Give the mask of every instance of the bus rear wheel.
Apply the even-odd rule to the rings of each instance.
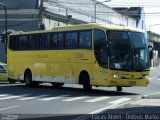
[[[124,89],[122,87],[118,86],[117,87],[117,92],[120,92]]]
[[[26,71],[24,77],[25,83],[27,87],[32,87],[33,83],[32,82],[32,75],[30,71]]]
[[[83,88],[85,91],[89,91],[93,88],[92,87],[90,84],[90,79],[88,73],[81,73],[80,78],[80,84],[84,85],[83,86]]]

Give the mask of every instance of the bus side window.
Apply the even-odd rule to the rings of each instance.
[[[78,36],[77,32],[72,32],[71,35],[71,43],[73,48],[77,48],[78,46]]]
[[[46,33],[45,35],[44,33],[40,35],[39,39],[40,45],[40,49],[47,49],[48,46],[47,46]]]
[[[17,36],[16,39],[16,50],[20,50],[20,44],[21,46],[20,41],[20,36]]]
[[[33,36],[31,35],[29,35],[28,38],[28,43],[29,41],[28,47],[29,45],[29,50],[35,49],[34,46]]]
[[[34,43],[34,45],[35,49],[39,49],[40,48],[39,41],[39,35],[37,34],[35,35],[33,35]]]
[[[19,42],[19,50],[26,50],[28,47],[28,42],[27,44],[28,40],[26,35],[22,35],[21,37],[20,35]]]
[[[91,31],[81,31],[79,35],[79,47],[82,48],[91,48],[91,44],[92,36]]]
[[[49,37],[47,37],[48,33],[44,33],[46,34],[43,34],[43,49],[47,50],[49,47],[49,42],[47,38]]]
[[[56,49],[57,47],[57,33],[53,33],[51,37],[51,45],[52,49]]]
[[[91,48],[91,44],[92,36],[91,31],[87,31],[89,32],[86,32],[86,38],[85,36],[86,40],[85,38],[86,43],[86,45],[85,43],[86,48]]]
[[[85,32],[80,32],[79,39],[79,46],[80,48],[84,48],[84,44],[85,40],[84,42],[85,36]]]
[[[96,29],[95,31],[94,29],[94,47],[95,55],[96,59],[100,66],[106,68],[107,66],[108,61],[107,56],[108,58],[107,51],[107,45],[105,32],[101,30]]]
[[[28,38],[25,34],[25,36],[23,36],[23,40],[24,42],[23,41],[23,46],[25,50],[28,48]]]
[[[70,33],[66,33],[65,36],[65,48],[69,48],[71,45],[70,41],[71,37],[70,39],[71,34]]]
[[[47,49],[51,49],[52,48],[51,45],[51,34],[49,33],[46,34],[46,39]]]
[[[77,48],[78,46],[78,36],[77,32],[69,32],[65,34],[65,48]]]
[[[59,33],[58,35],[58,39],[57,44],[58,42],[58,48],[63,48],[64,46],[64,34],[63,33]]]
[[[10,36],[9,44],[9,48],[13,50],[17,50],[17,46],[18,38],[20,37],[16,36]]]

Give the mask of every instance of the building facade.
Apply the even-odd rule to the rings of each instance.
[[[121,14],[128,16],[130,16],[130,17],[135,19],[136,21],[136,28],[138,28],[142,29],[145,33],[145,34],[147,38],[147,30],[145,20],[145,16],[144,18],[145,12],[143,7],[116,7],[118,8],[113,8],[113,9]]]
[[[160,66],[160,35],[152,32],[150,31],[148,31],[148,35],[149,43],[153,48],[153,59],[151,61],[151,66]]]
[[[0,3],[4,4],[6,6],[7,10],[7,14],[8,20],[7,19],[8,27],[7,25],[8,29],[7,32],[10,33],[17,31],[27,31],[36,30],[38,29],[39,13],[39,1],[37,0],[0,0]],[[1,5],[0,7],[0,34],[5,34],[5,12],[3,7]],[[5,48],[5,43],[1,42],[1,39],[0,41],[0,61],[2,62],[6,62],[5,55],[6,57]]]
[[[125,15],[123,15],[114,10],[110,7],[104,4],[104,3],[105,2],[101,3],[95,0],[48,0],[44,2],[44,8],[45,8],[44,12],[44,16],[47,18],[51,20],[54,20],[54,23],[50,22],[48,22],[53,29],[54,26],[61,25],[61,23],[70,24],[78,24],[94,22],[96,21],[98,23],[105,23],[124,26],[136,27],[136,19],[135,19],[132,17]],[[58,22],[55,22],[56,21]]]

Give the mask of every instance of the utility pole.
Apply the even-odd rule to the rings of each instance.
[[[43,20],[42,22],[43,16],[43,4],[44,0],[42,0],[40,1],[40,5],[39,10],[40,8],[39,17],[39,23],[42,24]]]
[[[44,30],[45,28],[43,21],[43,17],[44,5],[43,7],[44,0],[40,0],[39,14],[39,28],[37,29]]]
[[[0,6],[3,6],[5,11],[5,34],[6,32],[5,36],[6,40],[6,45],[8,40],[8,39],[7,35],[8,37],[7,32],[7,9],[5,5],[1,3],[0,2]]]
[[[107,0],[100,2],[96,2],[95,5],[94,18],[95,16],[95,24],[96,22],[96,8],[98,4],[101,4],[105,2],[110,2],[112,0]]]
[[[7,63],[7,49],[8,37],[7,28],[8,30],[7,25],[8,27],[7,22],[7,9],[5,5],[1,3],[0,2],[0,6],[3,6],[5,13],[5,36],[6,42],[5,40],[6,46],[5,44],[6,57],[5,56],[6,60],[5,60]]]

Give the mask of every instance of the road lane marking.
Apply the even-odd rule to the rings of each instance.
[[[102,108],[95,111],[89,113],[85,115],[83,115],[72,120],[87,120],[93,116],[90,115],[102,113],[107,110],[116,108],[130,103],[132,101],[127,101],[127,102],[120,104],[116,105],[118,104],[113,104]]]
[[[1,97],[0,100],[4,100],[16,98],[26,96],[29,94],[17,95],[10,95],[6,94],[6,96]],[[4,93],[4,95],[5,95],[5,94]]]
[[[12,109],[13,108],[20,107],[17,105],[15,106],[8,107],[4,108],[1,108],[0,111],[5,110]]]
[[[118,104],[119,104],[127,101],[131,99],[132,98],[121,98],[119,99],[108,103],[115,104],[113,105]]]
[[[128,101],[120,104],[113,104],[102,108],[91,112],[85,115],[83,115],[72,120],[87,120],[92,117],[91,115],[95,114],[99,114],[99,113],[103,114],[103,112],[107,110],[116,108],[130,103],[132,101]]]
[[[8,94],[0,94],[0,97],[8,96]]]
[[[22,101],[34,99],[44,97],[49,96],[47,95],[42,95],[38,96],[29,97],[25,97],[18,99],[18,100]]]
[[[91,114],[97,114],[109,109],[115,108],[129,103],[131,102],[129,100],[132,98],[122,99],[124,98],[118,100],[121,101],[121,105],[120,102],[119,103],[117,99],[115,103],[113,100],[114,104],[110,105],[95,111],[88,113]],[[122,102],[123,100],[123,104]],[[117,105],[117,103],[118,103],[118,104]]]
[[[85,101],[86,102],[96,102],[104,100],[109,98],[111,97],[106,97],[102,96],[104,97],[100,97],[93,99]]]
[[[22,100],[22,101],[26,100],[35,99],[37,97],[28,97],[24,98],[21,98],[17,100]]]
[[[80,97],[76,97],[63,100],[61,101],[68,101],[66,102],[74,101],[86,98],[87,97],[89,96],[82,96]]]
[[[58,99],[60,98],[70,96],[68,95],[59,95],[61,96],[57,96],[45,98],[40,99],[38,100],[45,101],[46,101]]]
[[[113,108],[113,107],[117,105],[113,104],[108,106],[107,106],[98,110],[88,113],[91,114],[95,114],[100,113],[105,110]]]
[[[0,98],[0,100],[13,99],[13,98],[22,97],[20,96],[7,96],[9,97]]]

